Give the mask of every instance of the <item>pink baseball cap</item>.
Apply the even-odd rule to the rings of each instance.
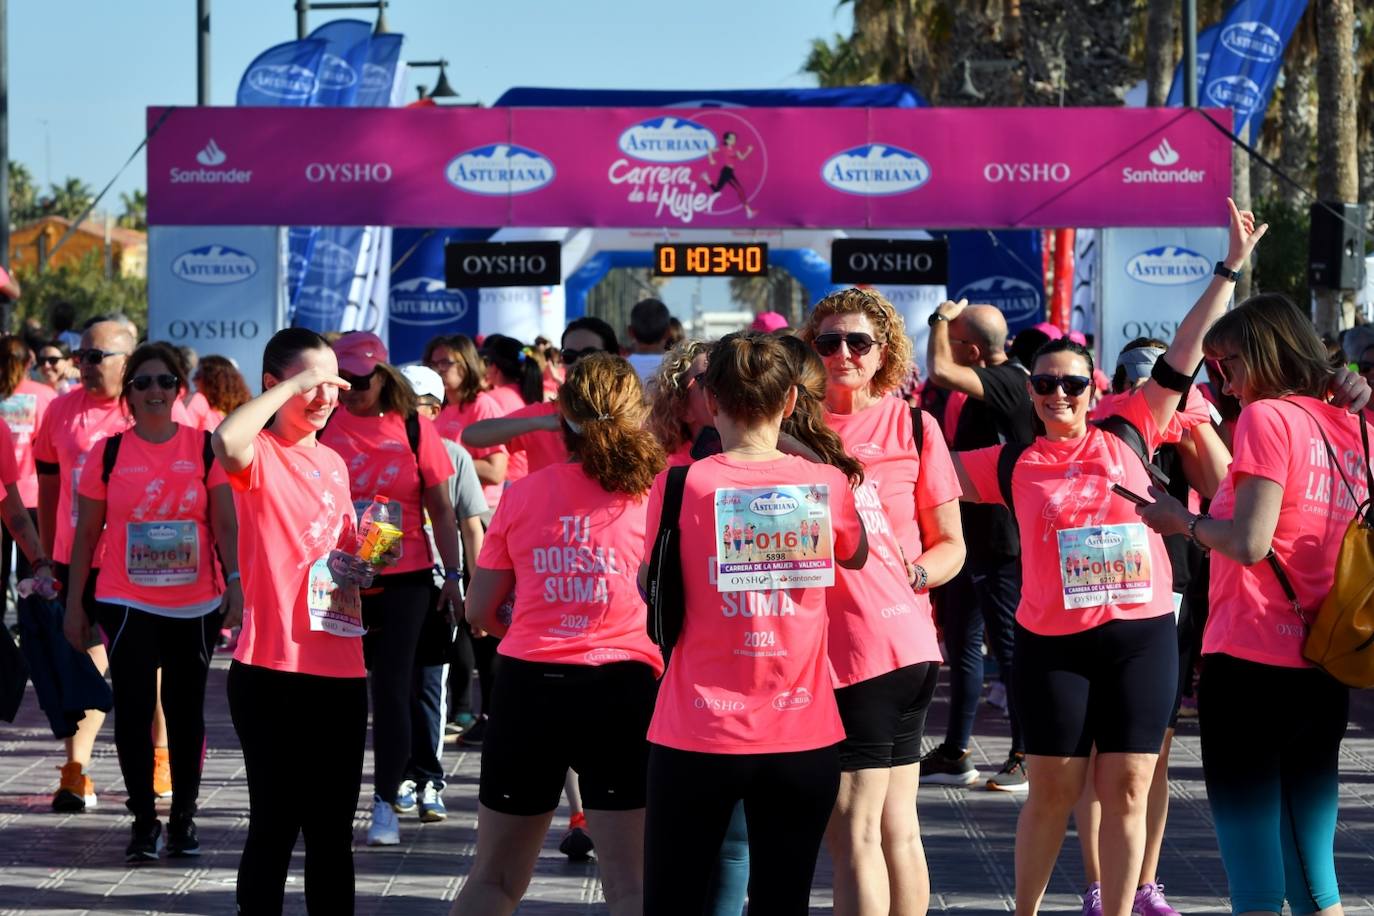
[[[1064,336],[1063,331],[1057,326],[1048,322],[1041,322],[1033,326],[1033,329],[1041,332],[1047,336],[1050,340],[1058,340]]]
[[[1067,338],[1073,342],[1085,347],[1087,346],[1087,341],[1086,336],[1082,331],[1068,331]]]
[[[370,375],[378,364],[389,361],[387,348],[378,336],[370,332],[355,331],[343,334],[333,345],[340,371],[347,374],[360,377]]]
[[[751,325],[751,330],[766,333],[772,333],[789,326],[786,318],[777,312],[770,311],[757,314]]]

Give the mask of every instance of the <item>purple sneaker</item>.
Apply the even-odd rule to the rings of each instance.
[[[1141,886],[1136,892],[1132,906],[1132,916],[1182,916],[1174,908],[1169,905],[1164,896],[1164,885],[1160,883],[1152,883]]]
[[[1101,887],[1099,882],[1092,882],[1087,888],[1083,895],[1082,916],[1103,916],[1103,907],[1101,897]]]

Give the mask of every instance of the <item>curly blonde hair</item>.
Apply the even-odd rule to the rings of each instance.
[[[887,394],[900,388],[908,372],[912,353],[912,346],[906,332],[903,318],[890,301],[876,291],[851,288],[833,293],[820,300],[797,335],[809,344],[813,344],[821,323],[832,315],[859,314],[866,315],[874,328],[877,341],[884,346],[882,362],[870,383],[870,392],[875,396]]]
[[[563,435],[570,454],[580,461],[585,472],[609,492],[641,497],[647,492],[665,463],[664,453],[652,433],[643,428],[646,409],[642,387],[637,374],[627,361],[617,355],[597,353],[580,358],[569,370],[558,395],[558,407],[563,419]]]
[[[672,454],[691,440],[691,432],[683,417],[686,413],[691,365],[697,357],[710,352],[710,344],[697,339],[686,339],[672,348],[649,380],[647,386],[650,405],[646,428],[657,437],[666,452]]]

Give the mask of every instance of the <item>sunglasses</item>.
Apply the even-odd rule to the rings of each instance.
[[[1050,396],[1058,389],[1062,390],[1065,395],[1072,397],[1079,396],[1088,388],[1092,381],[1089,377],[1070,375],[1061,376],[1046,374],[1031,375],[1029,381],[1036,394],[1042,396]]]
[[[142,375],[136,376],[130,380],[130,387],[136,391],[143,392],[147,391],[155,384],[164,391],[176,390],[180,384],[178,377],[172,374],[160,374],[156,375]]]
[[[90,366],[95,366],[100,364],[105,358],[119,356],[127,356],[129,353],[122,351],[104,351],[99,349],[76,350],[72,354],[73,359],[80,363]]]
[[[846,334],[832,333],[821,334],[814,338],[813,347],[818,354],[823,357],[829,357],[834,355],[839,351],[841,343],[845,344],[851,354],[862,357],[868,353],[878,342],[868,334],[857,332],[851,332]]]
[[[434,360],[429,363],[429,367],[437,372],[442,373],[447,371],[458,363],[454,360],[446,359],[444,360]]]
[[[1223,382],[1227,384],[1232,382],[1233,374],[1228,364],[1232,361],[1239,358],[1239,354],[1233,354],[1233,355],[1219,358],[1214,361]]]
[[[55,367],[65,358],[61,356],[48,356],[36,358],[37,364],[51,367]]]
[[[571,366],[583,357],[596,353],[603,352],[599,347],[588,347],[587,348],[577,349],[564,348],[560,351],[563,364],[567,366]]]
[[[368,391],[372,378],[372,372],[364,376],[358,376],[340,372],[340,377],[349,383],[350,387],[353,392]]]

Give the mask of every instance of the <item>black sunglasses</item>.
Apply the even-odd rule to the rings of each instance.
[[[340,372],[338,375],[350,384],[350,389],[354,392],[368,391],[372,378],[372,373],[364,376],[358,376]]]
[[[139,392],[147,391],[156,383],[159,388],[165,391],[175,390],[181,385],[178,377],[172,374],[158,374],[156,375],[142,375],[136,376],[130,380],[130,387]]]
[[[105,351],[98,349],[75,350],[71,356],[80,363],[90,366],[95,366],[100,364],[105,358],[117,356],[127,356],[128,353],[121,351]]]
[[[588,348],[577,349],[563,348],[561,351],[561,358],[564,365],[570,366],[577,362],[580,358],[596,353],[603,352],[601,348],[595,347],[586,347]]]
[[[45,357],[40,357],[36,360],[39,365],[43,365],[51,367],[55,367],[65,357],[59,356],[47,356]]]
[[[837,353],[842,342],[846,345],[850,353],[861,357],[867,354],[877,342],[868,334],[857,332],[851,332],[846,334],[832,333],[820,334],[814,338],[813,347],[818,354],[823,357],[830,357]]]
[[[1030,375],[1029,381],[1036,394],[1042,396],[1052,395],[1057,389],[1061,389],[1067,396],[1074,397],[1081,395],[1089,386],[1092,381],[1089,377],[1070,375],[1061,376],[1045,374]]]

